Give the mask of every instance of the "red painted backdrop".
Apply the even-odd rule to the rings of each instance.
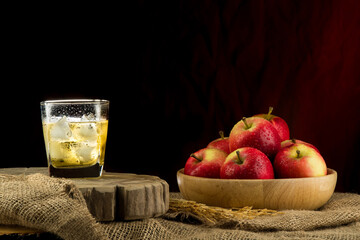
[[[139,71],[136,76],[141,81],[138,86],[140,111],[135,110],[136,119],[146,116],[148,122],[141,131],[148,131],[153,135],[163,135],[166,148],[165,152],[169,162],[161,174],[170,176],[178,168],[182,166],[191,152],[205,146],[208,142],[217,137],[217,130],[224,130],[229,133],[233,125],[243,117],[267,111],[269,106],[275,106],[274,114],[281,116],[287,121],[290,128],[291,137],[310,142],[319,148],[329,167],[337,170],[339,174],[337,191],[360,191],[359,137],[360,81],[360,5],[357,1],[181,1],[177,3],[156,5],[146,2],[139,2],[135,38],[141,44],[136,53]],[[157,150],[147,150],[156,155]],[[160,144],[154,147],[164,149]],[[144,137],[149,141],[153,137]]]
[[[0,167],[29,166],[47,166],[40,120],[39,101],[51,98],[103,98],[111,100],[109,133],[105,160],[107,170],[158,175],[169,182],[171,190],[177,190],[176,171],[183,167],[189,155],[217,137],[217,132],[222,129],[228,134],[234,124],[243,117],[267,111],[269,106],[274,106],[274,113],[287,121],[290,128],[291,137],[310,142],[319,148],[328,165],[339,172],[337,190],[360,192],[360,129],[359,125],[360,115],[360,1],[334,0],[284,1],[278,0],[226,1],[205,0],[201,1],[138,1],[123,1],[119,6],[82,5],[78,6],[30,6],[18,5],[8,9],[3,31],[3,56],[5,60],[3,79],[3,99],[2,110],[4,123],[3,136],[6,140]],[[10,102],[8,97],[10,93],[14,95]]]

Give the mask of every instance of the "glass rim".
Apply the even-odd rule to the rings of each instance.
[[[56,105],[73,104],[109,104],[110,101],[109,100],[101,99],[60,99],[56,100],[49,100],[41,101],[40,104],[41,105],[51,104]]]

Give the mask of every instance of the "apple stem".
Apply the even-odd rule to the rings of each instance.
[[[236,151],[237,156],[240,164],[243,164],[243,161],[240,156],[240,152],[238,151]]]
[[[199,161],[202,161],[202,159],[198,157],[194,154],[193,153],[189,156],[192,157]]]
[[[297,158],[300,158],[300,150],[296,150],[297,156]]]
[[[247,129],[251,128],[250,127],[247,123],[246,121],[246,117],[243,117],[242,120],[244,122],[246,130]]]
[[[219,131],[219,136],[220,134],[221,139],[224,139],[224,132],[223,131]]]
[[[266,119],[269,120],[270,120],[271,116],[270,116],[273,110],[273,107],[270,106],[269,109]]]
[[[291,141],[294,145],[296,143],[296,139],[292,138],[294,139],[291,139]]]

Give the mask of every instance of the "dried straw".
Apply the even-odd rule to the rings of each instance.
[[[174,212],[172,213],[180,212],[194,215],[207,225],[215,225],[227,221],[232,220],[253,219],[259,216],[265,216],[263,215],[272,216],[279,214],[283,214],[284,213],[273,210],[267,209],[251,209],[253,208],[248,206],[241,208],[234,208],[228,209],[220,207],[208,206],[204,204],[189,200],[179,199],[170,198],[169,207],[169,212]]]

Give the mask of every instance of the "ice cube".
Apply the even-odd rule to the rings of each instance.
[[[98,157],[99,149],[97,142],[82,142],[80,143],[79,143],[75,151],[76,151],[77,156],[81,163],[85,163],[89,164],[92,161],[96,161]]]
[[[76,124],[76,125],[73,130],[73,134],[76,139],[81,140],[89,141],[93,142],[97,142],[98,136],[97,128],[95,123],[90,123],[84,122],[86,123],[82,123]]]
[[[96,116],[92,113],[90,113],[86,115],[85,113],[81,118],[81,121],[84,121],[82,122],[87,121],[94,121],[96,120]]]
[[[60,161],[65,162],[70,165],[75,164],[79,164],[80,163],[75,154],[74,153],[73,148],[76,147],[77,143],[75,142],[52,141],[51,141],[49,143],[50,157],[52,161]]]
[[[50,139],[52,140],[56,140],[69,141],[72,135],[72,132],[69,126],[69,124],[66,117],[64,116],[54,124],[50,130]]]

